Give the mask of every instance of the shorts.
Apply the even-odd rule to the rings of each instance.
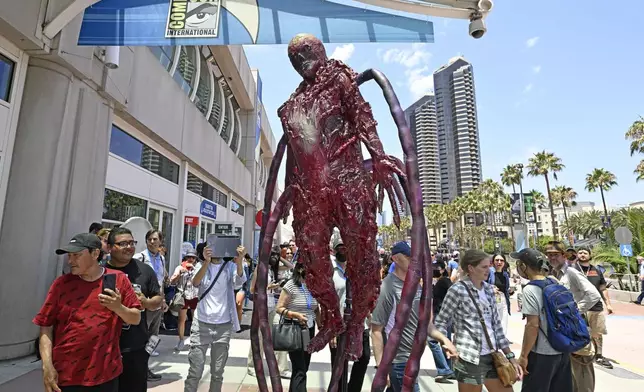
[[[239,292],[243,289],[237,289],[235,290],[234,291],[234,295],[236,296],[238,292]]]
[[[480,356],[478,365],[459,359],[455,361],[454,368],[455,377],[459,383],[474,385],[483,385],[486,379],[497,379],[498,375],[492,359],[492,354],[487,354],[489,355]]]
[[[61,392],[118,392],[118,384],[119,378],[117,377],[112,380],[99,385],[93,386],[60,386]]]
[[[591,335],[606,335],[607,333],[606,322],[605,315],[603,311],[588,311],[586,315],[590,329]]]
[[[184,307],[181,309],[188,309],[195,310],[197,306],[198,302],[198,298],[188,300],[187,298],[184,302]]]

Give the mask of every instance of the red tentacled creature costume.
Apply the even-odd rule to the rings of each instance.
[[[268,254],[278,220],[287,216],[292,206],[294,213],[293,227],[299,250],[298,262],[303,263],[307,271],[307,286],[321,307],[320,331],[308,345],[308,352],[320,351],[336,336],[345,333],[338,350],[339,358],[354,360],[362,356],[364,321],[376,305],[380,286],[380,265],[376,249],[376,210],[382,205],[386,191],[392,204],[395,222],[400,223],[396,201],[402,202],[405,196],[410,203],[413,217],[412,234],[412,262],[396,317],[396,321],[374,384],[374,391],[383,389],[387,370],[399,343],[400,331],[409,318],[410,306],[417,289],[421,273],[426,282],[432,282],[426,264],[430,261],[422,208],[422,201],[413,142],[397,99],[384,75],[373,69],[358,75],[342,62],[328,59],[322,42],[310,34],[298,34],[289,44],[288,55],[293,67],[304,80],[278,111],[285,132],[273,161],[267,187],[261,238],[260,260],[251,333],[254,360],[260,391],[267,391],[259,347],[259,329],[262,334],[273,390],[281,392],[281,385],[270,338],[265,297]],[[396,158],[386,155],[379,139],[370,105],[363,99],[358,87],[363,81],[374,79],[382,88],[395,120],[407,159],[406,166]],[[347,276],[352,297],[352,311],[345,326],[332,279],[333,271],[329,256],[329,242],[334,227],[338,227],[347,249]],[[407,371],[408,378],[415,379],[418,373],[418,363],[425,345],[429,315],[428,309],[432,285],[425,285],[421,298],[420,321],[416,336],[419,346],[412,354]],[[286,187],[273,212],[269,210],[277,172],[285,149],[287,153]],[[329,391],[337,391],[337,378],[342,374],[342,366],[335,366]],[[365,144],[372,157],[364,162],[360,144]]]
[[[375,187],[372,175],[365,170],[360,144],[364,141],[373,155],[374,178],[380,184],[393,192],[391,172],[400,170],[384,152],[376,131],[376,125],[369,104],[364,101],[354,81],[357,75],[341,62],[327,59],[324,45],[311,35],[298,35],[289,43],[288,52],[291,63],[304,80],[290,98],[278,111],[288,141],[286,186],[293,186],[294,231],[299,250],[299,261],[307,268],[307,286],[320,305],[322,314],[321,329],[308,346],[309,352],[319,351],[334,337],[344,332],[343,319],[332,279],[333,270],[329,257],[329,243],[333,228],[338,227],[347,247],[347,276],[354,294],[353,305],[353,316],[347,330],[349,345],[346,352],[350,358],[359,358],[362,354],[362,338],[365,319],[375,307],[380,285],[379,273],[380,269],[376,247],[376,214],[377,204]]]

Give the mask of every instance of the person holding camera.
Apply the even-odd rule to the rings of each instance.
[[[102,257],[102,244],[100,238],[94,234],[84,233],[74,236],[68,245],[56,251],[58,255],[68,254],[67,262],[70,267],[70,273],[58,277],[51,286],[43,306],[32,322],[40,327],[39,349],[42,360],[44,388],[45,392],[118,391],[118,379],[123,370],[119,341],[123,323],[137,325],[141,320],[140,303],[126,276],[120,272],[108,270],[99,264]],[[110,287],[106,287],[105,281],[111,281]]]
[[[196,272],[192,280],[193,286],[199,288],[199,300],[196,313],[192,323],[190,341],[190,349],[188,357],[190,366],[185,383],[185,392],[196,392],[203,374],[206,358],[206,352],[210,347],[211,367],[211,375],[210,392],[221,392],[223,384],[223,375],[228,356],[231,334],[240,330],[234,291],[235,287],[240,287],[247,279],[243,269],[243,259],[246,252],[245,248],[240,245],[237,249],[237,255],[233,260],[216,258],[212,257],[213,250],[207,246],[203,250],[204,262],[196,268]]]

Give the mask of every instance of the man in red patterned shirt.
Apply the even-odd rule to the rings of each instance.
[[[67,254],[71,273],[58,277],[50,288],[44,304],[32,322],[40,327],[40,352],[42,359],[44,387],[46,392],[114,392],[118,390],[118,377],[123,371],[119,346],[120,336],[123,322],[136,325],[141,321],[141,305],[126,275],[119,271],[110,270],[100,266],[102,242],[95,234],[84,233],[74,236],[68,245],[56,251],[58,255]],[[115,291],[103,287],[104,275],[115,275]]]

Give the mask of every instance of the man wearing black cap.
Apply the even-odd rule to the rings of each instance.
[[[604,313],[604,302],[609,315],[613,313],[609,295],[607,288],[607,283],[603,274],[598,268],[590,263],[591,257],[591,250],[584,246],[577,249],[577,255],[579,267],[581,271],[586,277],[597,289],[602,296],[602,300],[598,301],[586,314],[591,333],[592,340],[595,347],[595,362],[600,365],[607,368],[612,369],[613,367],[609,360],[603,357],[603,335],[607,335],[606,320]]]
[[[139,324],[141,319],[140,304],[126,276],[119,272],[109,270],[99,265],[102,242],[95,234],[83,233],[73,237],[68,244],[55,252],[59,255],[67,254],[71,272],[57,278],[50,288],[43,306],[33,321],[40,329],[39,345],[43,369],[43,379],[46,392],[78,392],[83,391],[116,392],[118,388],[118,378],[123,370],[118,342],[120,337],[122,323]],[[104,276],[113,275],[114,290],[103,287]]]
[[[573,384],[570,355],[558,351],[553,348],[548,339],[548,320],[545,309],[542,289],[537,284],[528,284],[523,289],[523,299],[522,312],[526,318],[526,325],[524,331],[522,348],[518,361],[524,371],[522,392],[572,392]],[[536,282],[546,280],[546,276],[543,271],[547,261],[541,253],[531,248],[526,248],[518,252],[514,252],[509,255],[516,260],[517,271],[521,278]]]

